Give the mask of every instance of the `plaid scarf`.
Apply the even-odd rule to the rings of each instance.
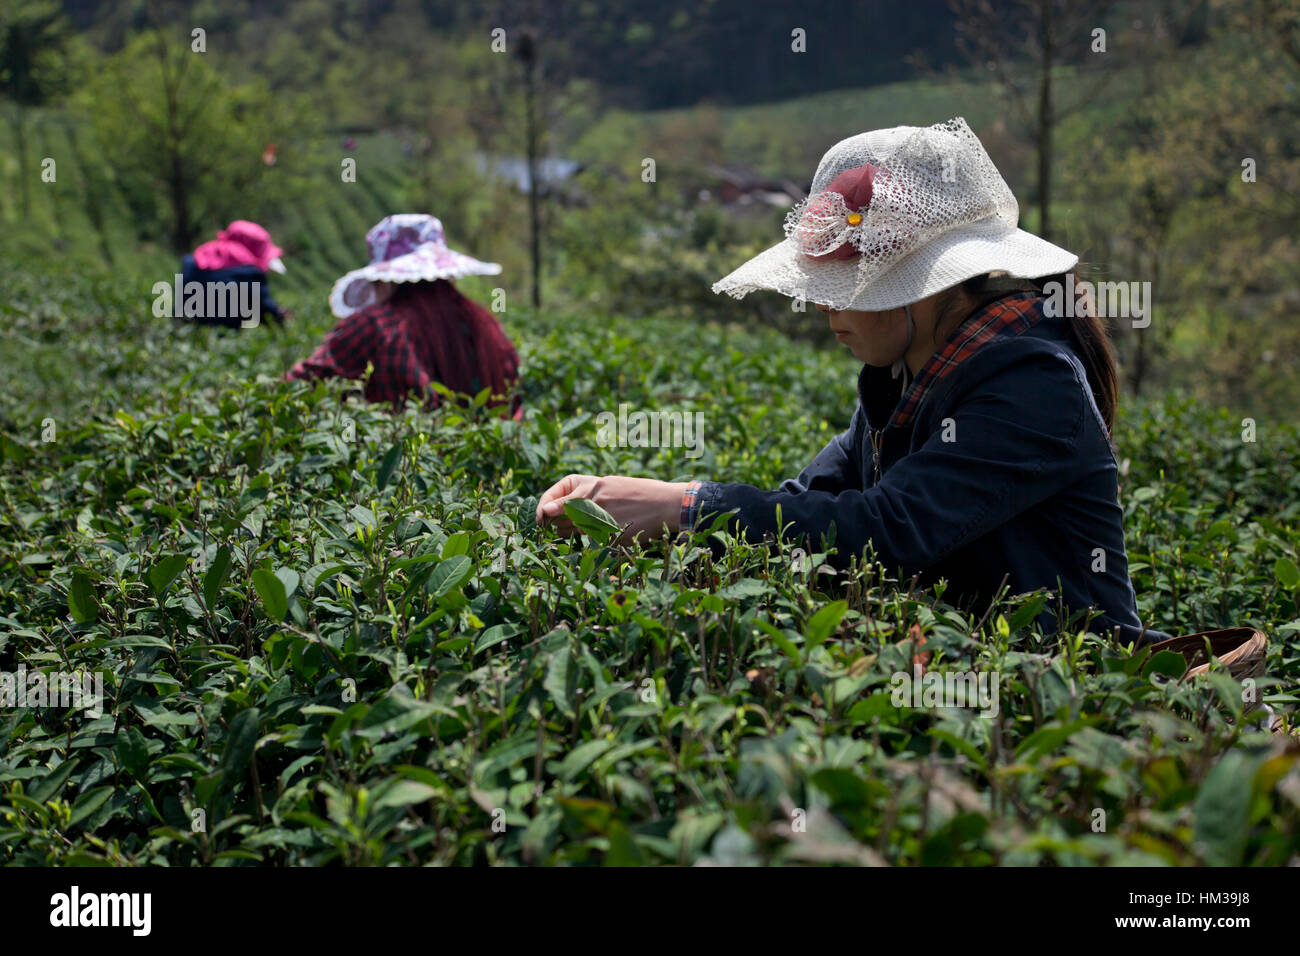
[[[1007,332],[1017,336],[1032,327],[1043,315],[1039,304],[1041,292],[1016,292],[991,303],[960,326],[941,349],[931,357],[905,392],[885,427],[901,427],[910,424],[921,403],[931,388],[992,339]]]

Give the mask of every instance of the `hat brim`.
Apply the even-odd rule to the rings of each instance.
[[[423,246],[408,254],[351,271],[336,281],[330,293],[330,308],[337,317],[344,318],[375,302],[373,283],[380,282],[396,283],[459,279],[472,275],[495,275],[501,273],[503,267],[499,263],[485,262],[444,247],[433,250]]]
[[[1014,277],[1033,278],[1064,273],[1078,263],[1078,256],[1041,238],[991,217],[953,230],[910,252],[855,293],[859,280],[857,259],[816,261],[802,254],[788,238],[754,257],[712,286],[713,291],[740,298],[752,291],[769,290],[837,310],[882,311],[908,305],[981,274],[1003,270]]]

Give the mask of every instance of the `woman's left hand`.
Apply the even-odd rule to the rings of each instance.
[[[664,533],[665,525],[671,534],[679,530],[681,503],[687,484],[621,476],[596,476],[570,474],[549,488],[540,499],[537,509],[537,523],[553,525],[561,535],[570,536],[577,531],[564,512],[564,501],[580,498],[590,499],[610,514],[625,529],[618,542],[629,544],[639,535],[655,537]]]

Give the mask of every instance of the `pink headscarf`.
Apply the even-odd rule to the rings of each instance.
[[[238,265],[255,265],[265,271],[271,263],[282,255],[283,250],[273,244],[268,232],[262,226],[250,221],[236,220],[218,234],[217,239],[200,245],[194,252],[195,263],[198,268],[206,270],[216,270]]]

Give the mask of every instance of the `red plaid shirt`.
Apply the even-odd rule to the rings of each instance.
[[[367,307],[341,320],[309,358],[297,364],[284,375],[287,380],[331,377],[362,379],[369,364],[374,367],[365,387],[366,400],[400,405],[410,396],[422,397],[428,406],[437,407],[441,398],[430,386],[438,381],[454,392],[473,395],[490,386],[493,396],[509,396],[518,378],[518,355],[495,316],[459,293],[448,281],[402,286],[388,302]],[[522,418],[521,400],[516,395],[511,401],[511,415]]]

